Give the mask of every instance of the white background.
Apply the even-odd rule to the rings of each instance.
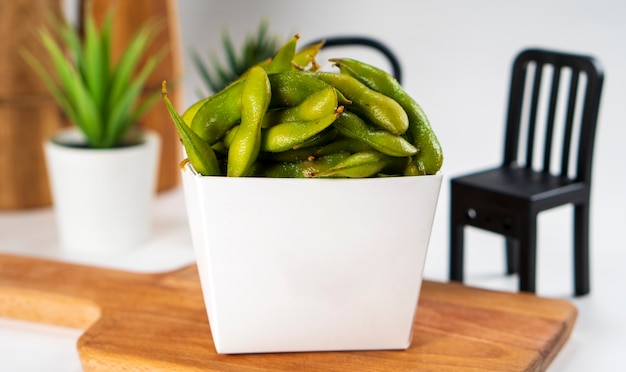
[[[579,309],[578,321],[570,340],[554,362],[551,371],[615,370],[621,363],[622,341],[626,326],[622,316],[625,310],[623,263],[626,259],[625,246],[620,234],[625,221],[624,173],[626,134],[623,123],[626,113],[626,2],[615,0],[529,0],[522,2],[445,0],[427,1],[385,0],[301,1],[179,0],[180,25],[185,65],[185,101],[188,106],[197,99],[194,92],[201,84],[187,57],[191,47],[207,55],[210,50],[219,50],[222,29],[228,27],[236,43],[255,30],[262,17],[270,20],[270,30],[284,38],[300,32],[302,42],[333,35],[357,35],[374,37],[384,42],[396,52],[402,64],[405,88],[425,109],[442,144],[446,158],[442,172],[447,177],[497,164],[501,158],[506,104],[511,63],[515,55],[524,47],[535,46],[595,55],[604,66],[606,75],[596,142],[591,235],[592,290],[589,296],[572,299],[573,287],[571,253],[571,209],[567,207],[545,213],[539,218],[538,295],[570,299]],[[80,369],[73,347],[80,331],[0,319],[0,370],[23,371],[53,370],[68,371]],[[180,189],[160,196],[156,218],[157,232],[148,252],[145,246],[126,258],[124,265],[112,258],[99,264],[133,270],[162,269],[192,260]],[[45,210],[24,214],[0,213],[0,251],[23,252],[77,261],[81,259],[56,254],[51,212]],[[504,277],[504,259],[501,238],[471,229],[466,238],[467,256],[466,269],[468,284],[504,290],[516,290],[516,277]],[[444,178],[425,274],[428,279],[447,281],[449,188]],[[361,58],[383,67],[386,62],[377,55],[363,54]],[[34,227],[41,229],[37,237],[22,233]],[[68,15],[74,11],[74,1],[68,1]],[[38,358],[32,358],[32,349],[41,350]],[[334,57],[342,57],[334,49],[327,52]]]

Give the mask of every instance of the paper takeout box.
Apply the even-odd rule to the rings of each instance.
[[[430,235],[443,176],[390,177],[362,179],[301,179],[200,176],[188,166],[182,172],[187,210],[202,288],[213,339],[218,353],[244,353],[391,349],[407,349],[410,344]]]

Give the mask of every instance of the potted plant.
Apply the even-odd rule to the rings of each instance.
[[[186,152],[182,173],[186,205],[203,293],[215,346],[218,353],[239,353],[385,349],[405,349],[410,345],[425,260],[442,177],[439,172],[443,158],[440,145],[422,109],[387,72],[354,59],[334,59],[341,72],[318,71],[314,58],[319,46],[297,51],[298,34],[279,49],[270,61],[253,66],[234,82],[212,96],[200,100],[179,115],[168,100],[164,82],[163,96]]]
[[[158,30],[157,24],[146,24],[135,36],[123,55],[116,62],[111,59],[111,27],[113,20],[109,14],[99,30],[92,17],[86,17],[82,39],[78,29],[63,21],[58,21],[52,31],[44,28],[39,31],[39,38],[51,58],[55,74],[51,74],[28,52],[23,53],[26,59],[40,75],[63,112],[69,119],[73,126],[54,135],[44,144],[53,200],[62,248],[92,251],[108,251],[135,246],[148,238],[151,220],[151,205],[156,192],[155,184],[160,144],[160,139],[156,133],[140,129],[136,124],[139,118],[158,98],[158,93],[146,99],[140,98],[146,79],[159,61],[160,55],[151,56],[142,64],[145,50]]]

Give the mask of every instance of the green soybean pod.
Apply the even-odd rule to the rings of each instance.
[[[288,150],[280,152],[262,152],[259,156],[261,160],[265,161],[285,163],[294,163],[312,159],[315,158],[314,154],[320,147],[307,147],[305,148],[301,148]]]
[[[343,106],[341,106],[332,113],[318,119],[287,122],[275,125],[263,131],[261,147],[261,151],[274,152],[279,152],[291,149],[295,146],[304,142],[330,126],[343,111]]]
[[[228,152],[227,176],[236,177],[245,176],[253,163],[255,162],[260,150],[261,140],[261,125],[269,104],[271,95],[270,82],[264,69],[259,66],[254,66],[248,72],[247,77],[243,84],[241,100],[241,121],[238,129],[233,139]]]
[[[168,97],[165,80],[162,84],[162,95],[168,111],[175,125],[178,134],[184,147],[188,160],[196,172],[202,175],[208,176],[213,175],[220,175],[221,171],[215,153],[209,144],[198,136],[184,121],[175,110]]]
[[[293,149],[297,149],[315,147],[325,145],[335,140],[335,139],[339,134],[337,130],[331,126],[319,133],[311,137],[303,142],[293,146]]]
[[[253,176],[259,177],[276,178],[300,178],[300,173],[296,166],[296,163],[284,162],[256,162],[257,166],[254,171]]]
[[[346,152],[352,154],[359,152],[370,151],[374,150],[371,146],[360,140],[352,138],[347,137],[343,137],[336,140],[323,146],[314,152],[312,156],[322,156],[338,152]]]
[[[299,34],[296,34],[281,47],[270,61],[269,65],[265,67],[267,73],[269,74],[284,71],[289,71],[294,69],[292,62],[296,53],[296,46],[300,36]]]
[[[334,113],[338,106],[337,92],[333,87],[329,86],[318,91],[314,92],[303,101],[295,106],[282,109],[269,111],[264,119],[268,123],[263,125],[269,127],[275,124],[280,123],[296,121],[303,121],[314,120]]]
[[[197,110],[191,121],[191,128],[202,138],[210,144],[212,144],[220,140],[225,133],[241,120],[241,109],[240,105],[245,79],[239,79],[232,83],[221,91],[207,98],[206,100]]]
[[[330,85],[318,79],[311,75],[300,72],[292,71],[283,72],[268,74],[271,86],[271,97],[270,108],[293,107],[301,103],[312,94],[330,86]]]
[[[389,164],[390,164],[392,158],[377,151],[367,151],[353,154],[344,160],[332,167],[315,174],[315,177],[353,178],[365,178],[375,176]]]
[[[236,125],[228,131],[224,136],[222,142],[226,148],[230,148],[231,145],[238,131],[240,126]]]
[[[183,120],[187,125],[191,127],[192,121],[195,116],[199,110],[211,97],[206,97],[206,98],[199,100],[194,103],[187,109],[185,111],[181,116]]]
[[[395,135],[385,130],[372,128],[362,119],[354,113],[346,111],[339,116],[332,126],[345,136],[361,140],[377,150],[389,156],[400,157],[410,156],[416,154],[418,150],[408,141],[399,135]]]
[[[227,157],[228,148],[225,145],[223,141],[219,141],[214,144],[210,145],[216,155],[218,162],[219,162]]]
[[[352,104],[350,110],[354,109],[366,117],[369,122],[397,135],[403,134],[408,129],[409,121],[407,114],[401,106],[394,100],[368,87],[355,78],[349,75],[329,72],[318,72],[309,73],[313,76],[332,85],[346,97]]]
[[[309,63],[314,63],[315,58],[325,43],[326,42],[322,41],[321,42],[307,46],[302,49],[297,51],[293,58],[293,63],[300,67],[303,67],[309,65]]]
[[[422,174],[419,169],[416,162],[414,161],[413,157],[408,157],[408,161],[405,165],[403,172],[404,176],[418,176]]]
[[[257,175],[266,177],[285,178],[311,178],[316,177],[316,175],[335,166],[349,157],[350,153],[341,152],[336,153],[313,159],[298,162],[288,163],[276,163],[265,165]]]
[[[394,77],[385,71],[376,67],[357,60],[344,58],[331,59],[339,68],[341,72],[352,76],[371,88],[393,99],[401,105],[407,113],[409,120],[408,134],[412,142],[419,150],[415,158],[416,164],[421,174],[436,174],[441,168],[443,161],[443,154],[440,143],[423,109],[404,89]]]

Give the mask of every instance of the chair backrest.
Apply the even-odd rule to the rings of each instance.
[[[529,49],[521,52],[514,61],[510,91],[505,144],[504,165],[521,166],[578,180],[589,182],[591,178],[591,173],[594,141],[604,74],[599,62],[592,57],[538,49]],[[575,160],[577,164],[572,164],[570,160]]]
[[[401,65],[397,56],[386,44],[379,40],[370,37],[362,36],[331,36],[329,37],[315,40],[308,43],[305,45],[312,45],[323,41],[325,42],[323,48],[349,46],[363,46],[374,49],[384,55],[391,65],[392,74],[401,85],[402,81],[402,72]]]

